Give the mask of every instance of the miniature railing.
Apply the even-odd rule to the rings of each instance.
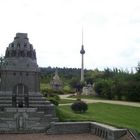
[[[99,137],[103,139],[110,140],[117,140],[126,135],[127,133],[127,129],[120,129],[103,124],[95,122],[53,122],[52,124],[51,122],[51,127],[47,130],[47,134],[71,134],[86,133],[90,133]]]
[[[111,140],[117,140],[126,135],[127,134],[127,130],[125,129],[120,129],[113,127],[103,124],[102,124],[95,122],[91,122],[90,128],[90,132],[95,135],[100,137],[104,139]]]
[[[127,131],[130,135],[132,139],[133,140],[137,140],[136,136],[135,136],[131,130],[127,129]]]

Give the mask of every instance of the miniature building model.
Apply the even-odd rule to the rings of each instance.
[[[51,82],[50,83],[52,87],[52,89],[57,90],[63,89],[62,88],[62,82],[58,74],[58,70],[56,68],[55,74]]]
[[[0,131],[16,132],[33,131],[42,131],[46,129],[49,125],[50,122],[58,120],[57,119],[55,113],[54,105],[53,105],[42,96],[40,92],[40,81],[39,83],[40,73],[39,68],[37,64],[36,57],[36,53],[34,49],[33,48],[32,44],[30,44],[26,33],[17,33],[12,43],[10,43],[6,50],[5,56],[4,63],[0,68]]]
[[[95,93],[93,89],[93,85],[91,84],[87,84],[87,85],[83,87],[82,92],[83,95],[95,95]]]
[[[82,31],[82,44],[81,48],[80,53],[82,57],[81,58],[81,80],[80,80],[83,84],[84,80],[84,56],[85,52],[83,42],[83,29]]]

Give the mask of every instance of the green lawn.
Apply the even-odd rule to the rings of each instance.
[[[51,88],[49,84],[43,83],[40,84],[40,89],[50,89]]]
[[[74,100],[66,99],[60,99],[59,104],[63,104],[72,103],[74,102]]]
[[[76,114],[71,111],[70,106],[59,106],[58,109],[58,114],[61,121],[89,121],[87,120],[101,122],[108,124],[110,124],[114,126],[123,127],[134,129],[138,131],[140,134],[140,108],[138,107],[134,107],[119,105],[108,104],[102,103],[96,103],[92,104],[89,104],[88,106],[89,108],[87,112],[83,114]]]

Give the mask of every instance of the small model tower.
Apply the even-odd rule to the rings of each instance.
[[[55,75],[54,74],[53,78],[50,84],[51,84],[52,88],[55,90],[61,90],[62,88],[62,82],[58,74],[58,70],[56,68]]]
[[[81,82],[84,82],[84,56],[85,52],[83,42],[83,29],[82,31],[82,44],[81,48],[80,53],[82,57],[81,64]]]

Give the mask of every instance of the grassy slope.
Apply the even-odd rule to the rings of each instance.
[[[101,122],[108,124],[109,124],[120,127],[125,127],[134,129],[140,132],[140,108],[136,107],[125,106],[119,105],[114,105],[102,103],[96,103],[92,104],[89,104],[89,108],[87,112],[83,114],[76,114],[71,111],[70,106],[60,106],[59,109],[59,114],[61,121],[65,121],[69,120],[74,121],[84,120],[89,120]]]
[[[59,102],[59,104],[63,104],[72,103],[75,101],[73,100],[69,100],[71,99],[67,100],[69,99],[61,99]]]

